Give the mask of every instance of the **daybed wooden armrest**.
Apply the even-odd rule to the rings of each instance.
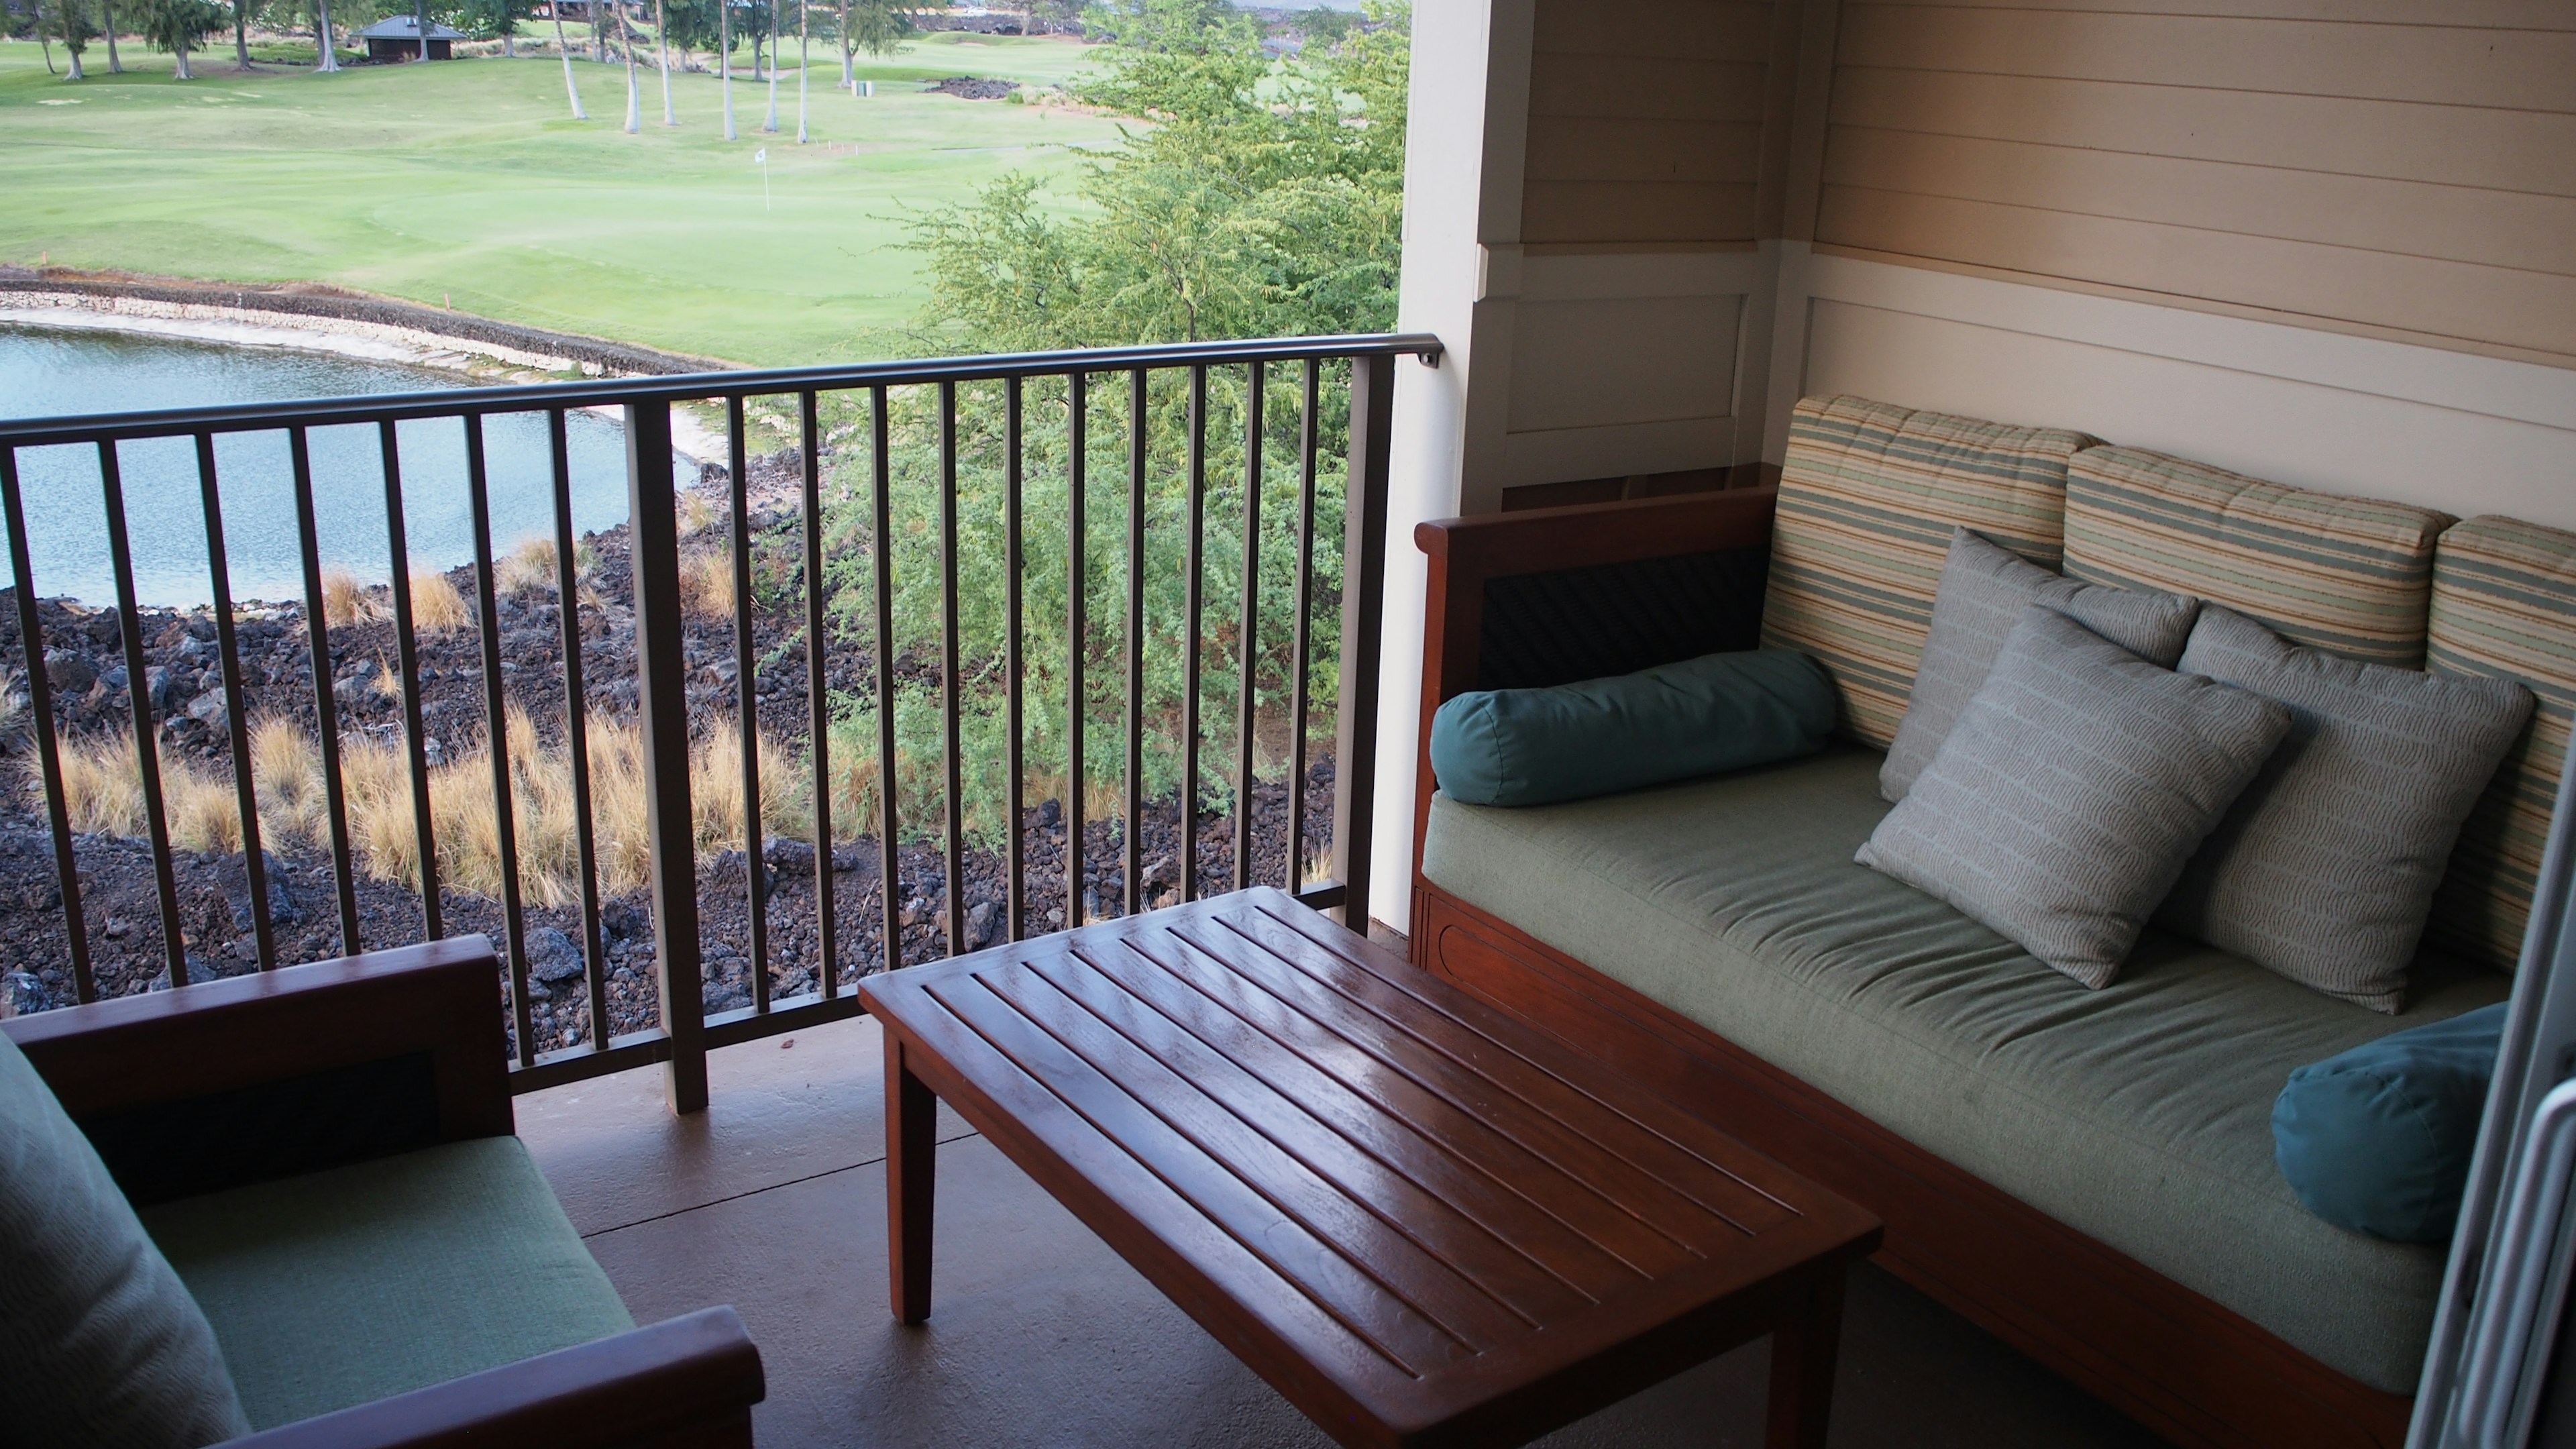
[[[232,1449],[429,1449],[528,1445],[556,1449],[694,1449],[752,1444],[751,1408],[766,1396],[760,1357],[734,1309],[721,1306],[342,1411],[288,1424],[233,1441]]]
[[[1428,557],[1423,691],[1418,743],[1415,857],[1418,861],[1434,783],[1427,750],[1432,717],[1441,702],[1478,686],[1489,583],[1500,578],[1588,569],[1742,549],[1768,549],[1778,488],[1767,486],[1721,492],[1426,521],[1415,526],[1415,543]],[[1603,667],[1588,674],[1618,672]]]
[[[496,957],[490,942],[479,934],[60,1009],[0,1022],[90,1138],[138,1206],[448,1142],[513,1132]]]

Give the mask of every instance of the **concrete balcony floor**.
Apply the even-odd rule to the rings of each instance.
[[[517,1126],[596,1256],[642,1323],[721,1303],[735,1304],[764,1356],[769,1396],[757,1415],[758,1440],[770,1449],[862,1445],[1328,1446],[1331,1442],[994,1149],[942,1109],[934,1317],[907,1329],[889,1317],[884,1216],[881,1033],[864,1018],[712,1053],[712,1107],[682,1120],[663,1107],[659,1068],[633,1072],[520,1097]],[[1852,1280],[1830,1442],[1837,1448],[2153,1446],[2156,1438],[1877,1268],[1862,1265]],[[1683,1445],[1750,1446],[1760,1444],[1768,1344],[1751,1344],[1537,1442],[1558,1449]]]

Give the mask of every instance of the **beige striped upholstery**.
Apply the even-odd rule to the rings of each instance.
[[[2489,515],[2468,520],[2442,536],[2434,571],[2428,665],[2434,672],[2516,678],[2534,692],[2538,707],[2461,833],[2428,927],[2426,943],[2512,971],[2518,960],[2576,710],[2576,534]]]
[[[2413,668],[2422,666],[2435,538],[2454,520],[2431,510],[2291,488],[2133,447],[2097,447],[2078,454],[2069,467],[2064,572],[2082,580],[2196,595],[2254,618],[2294,641],[2370,662]]]
[[[1801,650],[1820,660],[1836,683],[1846,733],[1884,749],[1891,741],[1904,712],[1929,628],[1931,609],[1954,528],[1963,525],[2051,570],[2061,562],[2067,460],[2091,439],[2067,430],[2013,426],[1841,397],[1801,400],[1794,413],[1784,463],[1763,628],[1763,644]]]

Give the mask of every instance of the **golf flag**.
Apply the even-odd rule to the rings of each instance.
[[[755,163],[765,165],[766,161],[766,154],[765,147],[756,151],[755,156]]]

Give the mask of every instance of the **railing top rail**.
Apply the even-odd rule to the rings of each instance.
[[[1434,335],[1385,333],[1164,344],[690,374],[316,399],[288,402],[0,421],[0,449],[149,438],[638,403],[727,399],[868,387],[979,381],[1176,366],[1409,355],[1436,361],[1443,347]]]

